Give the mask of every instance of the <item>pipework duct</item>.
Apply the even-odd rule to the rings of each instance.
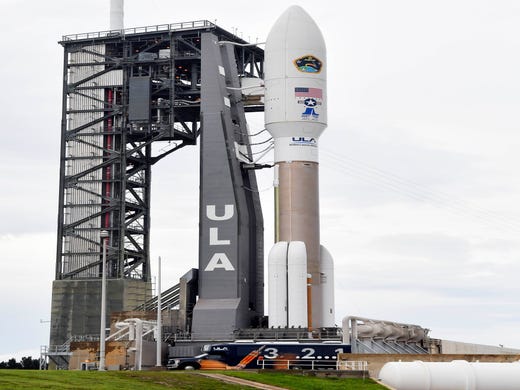
[[[124,0],[110,0],[110,30],[123,30],[124,26]]]

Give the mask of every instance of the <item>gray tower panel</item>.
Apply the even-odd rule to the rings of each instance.
[[[199,267],[199,300],[194,309],[192,339],[230,339],[234,330],[250,326],[263,312],[263,295],[257,284],[263,285],[263,272],[259,274],[264,253],[257,251],[262,244],[262,220],[253,172],[243,169],[240,162],[236,157],[236,142],[242,143],[241,134],[247,133],[240,93],[230,94],[227,87],[238,88],[239,84],[233,46],[220,46],[215,35],[206,32],[202,37],[202,106],[200,216]]]
[[[139,121],[148,122],[150,119],[151,86],[149,77],[132,77],[129,81],[129,121]]]

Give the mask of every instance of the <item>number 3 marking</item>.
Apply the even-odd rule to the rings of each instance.
[[[268,348],[264,349],[264,355],[263,353],[264,358],[269,359],[275,359],[279,356],[278,354],[278,350],[279,349],[270,347],[271,348]]]

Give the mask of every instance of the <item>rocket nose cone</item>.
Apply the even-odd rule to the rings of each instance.
[[[288,13],[294,16],[305,16],[310,17],[308,14],[301,6],[297,5],[291,5],[284,13],[284,14]]]
[[[311,16],[301,7],[297,5],[293,5],[288,8],[277,20],[270,31],[266,41],[266,49],[270,46],[277,46],[284,41],[291,41],[295,43],[294,41],[302,40],[304,41],[307,36],[312,37],[313,42],[317,37],[320,44],[325,45],[321,31]]]
[[[284,11],[278,20],[285,19],[285,20],[296,19],[308,19],[312,20],[311,16],[300,6],[296,5],[292,5]]]

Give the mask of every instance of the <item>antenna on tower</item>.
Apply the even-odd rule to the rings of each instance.
[[[124,26],[124,0],[110,0],[110,30],[123,30]]]

